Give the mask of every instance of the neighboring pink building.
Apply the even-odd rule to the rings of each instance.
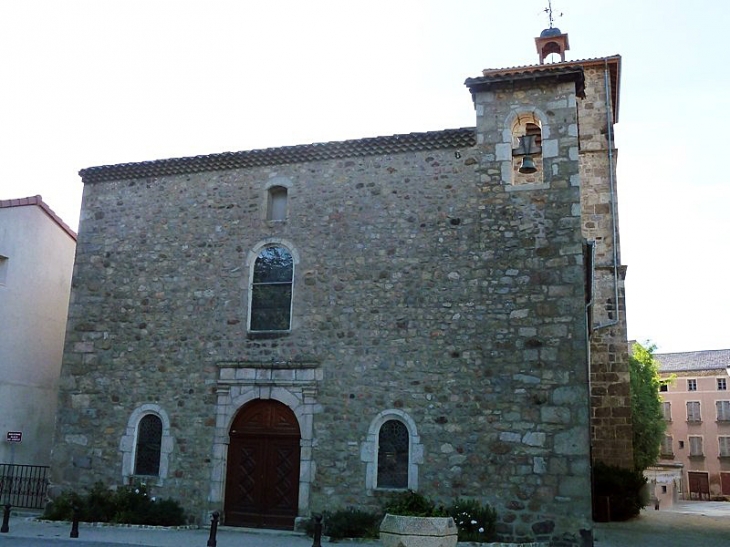
[[[662,389],[664,415],[668,425],[657,468],[678,470],[679,484],[674,485],[679,496],[685,499],[711,499],[730,495],[730,349],[675,353],[655,354],[662,379],[675,375],[675,380]],[[668,487],[657,482],[657,497],[661,499],[673,494]]]

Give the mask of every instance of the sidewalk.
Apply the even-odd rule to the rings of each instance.
[[[206,547],[210,533],[210,529],[164,528],[159,527],[94,525],[79,523],[79,537],[70,541],[82,543],[110,543],[156,547]],[[312,539],[301,533],[228,527],[218,527],[216,538],[218,547],[312,547]],[[8,533],[0,534],[0,547],[4,538],[69,539],[71,524],[67,522],[52,522],[36,520],[35,516],[21,515],[13,515],[10,520]],[[376,542],[357,543],[363,547],[380,545]]]
[[[730,502],[686,502],[682,501],[671,508],[656,511],[652,508],[645,509],[638,518],[627,522],[594,523],[595,547],[730,547]],[[10,519],[9,532],[0,535],[0,547],[6,538],[31,538],[36,541],[49,540],[67,540],[72,543],[115,544],[130,546],[165,547],[206,547],[209,537],[209,529],[180,529],[136,526],[105,526],[80,523],[78,539],[69,540],[71,525],[67,522],[37,521],[34,516],[14,514]],[[218,547],[311,547],[314,540],[302,534],[290,532],[229,527],[219,527],[216,538]],[[341,542],[362,547],[376,547],[382,545],[377,541]],[[322,545],[330,545],[324,537]],[[21,545],[10,540],[9,545]]]

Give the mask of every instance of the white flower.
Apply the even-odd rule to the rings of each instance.
[[[482,527],[480,527],[478,531],[480,532],[478,533],[482,533],[484,532],[484,528]]]
[[[471,520],[471,524],[473,525],[477,524],[477,521],[475,520]]]

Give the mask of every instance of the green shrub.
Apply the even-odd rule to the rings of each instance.
[[[457,498],[455,501],[447,510],[448,515],[454,519],[458,529],[458,540],[462,542],[472,541],[473,542],[488,542],[493,540],[495,536],[496,520],[497,515],[495,510],[487,504],[483,504],[477,500],[464,500]]]
[[[448,516],[443,507],[436,507],[435,503],[427,497],[414,491],[410,490],[393,495],[387,502],[384,507],[384,512],[395,515],[410,516],[433,517],[439,517]]]
[[[385,513],[404,516],[435,517],[452,517],[457,525],[459,541],[487,542],[495,540],[496,511],[487,504],[483,504],[476,500],[464,500],[458,499],[447,509],[438,506],[428,497],[412,491],[393,494],[384,505],[383,512],[369,512],[350,507],[344,510],[322,512],[323,536],[328,536],[333,541],[348,538],[361,538],[374,539],[379,537],[379,527]],[[315,519],[311,518],[305,525],[305,531],[310,538],[314,535]]]
[[[616,521],[624,521],[638,516],[641,510],[646,504],[642,491],[647,481],[641,470],[631,470],[598,462],[594,465],[593,472],[594,496],[593,518],[597,521],[611,520]]]
[[[332,512],[326,511],[322,513],[323,531],[323,535],[329,537],[331,541],[335,541],[346,538],[358,538],[377,539],[379,536],[379,526],[383,516],[381,512],[369,512],[350,507],[349,508]],[[311,518],[305,526],[305,531],[311,538],[314,534],[315,518]]]
[[[109,489],[102,483],[96,482],[84,496],[74,492],[64,492],[49,504],[44,513],[44,518],[51,520],[73,520],[74,507],[78,508],[80,521],[89,522],[110,522],[124,524],[141,524],[165,526],[178,526],[186,523],[184,511],[177,501],[169,499],[156,499],[149,496],[145,485],[124,486],[114,490]]]
[[[149,518],[150,524],[154,524],[160,526],[178,526],[186,523],[186,517],[183,509],[177,501],[170,499],[153,500],[149,510]]]
[[[74,492],[70,492],[66,491],[57,496],[51,503],[46,506],[43,517],[49,520],[72,520],[74,507],[82,508],[85,503],[84,499],[78,494]]]
[[[101,482],[96,482],[78,507],[83,510],[84,520],[90,522],[108,522],[112,521],[116,512],[114,500],[114,497],[106,486]]]

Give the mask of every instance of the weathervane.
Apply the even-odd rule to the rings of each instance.
[[[548,7],[543,10],[544,12],[548,14],[549,20],[549,28],[551,28],[552,29],[554,24],[554,20],[552,4],[551,0],[548,0]],[[562,17],[562,12],[558,14],[558,17]]]

